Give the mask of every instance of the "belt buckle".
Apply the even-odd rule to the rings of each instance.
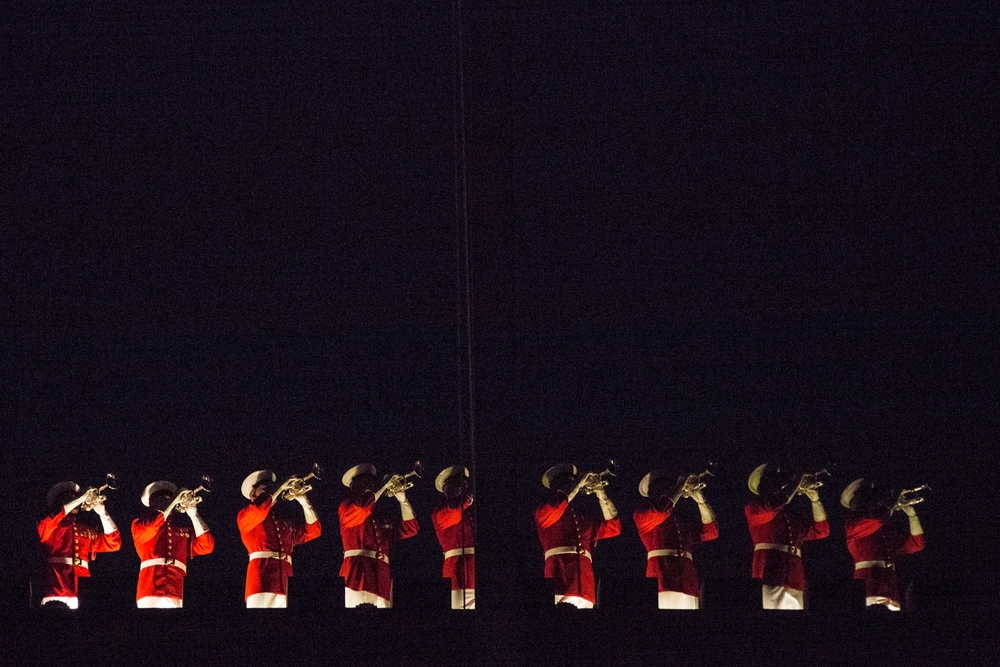
[[[164,564],[167,565],[171,566],[175,564],[175,558],[173,557],[167,556],[169,557],[164,558]]]
[[[76,566],[82,565],[83,561],[81,557],[75,555],[72,559],[72,563],[75,567]]]
[[[289,555],[285,553],[281,552],[279,552],[278,559],[281,561],[288,562],[289,558]]]

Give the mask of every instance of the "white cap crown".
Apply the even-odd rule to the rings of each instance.
[[[438,492],[444,492],[444,485],[447,480],[454,475],[462,474],[465,478],[469,478],[470,474],[468,469],[466,467],[458,465],[454,465],[446,468],[438,474],[435,480],[435,487]]]
[[[276,482],[276,477],[275,473],[269,470],[259,470],[252,473],[245,478],[241,486],[242,495],[249,500],[251,497],[251,492],[254,486],[264,481],[271,482]]]
[[[362,463],[354,466],[345,472],[342,478],[342,482],[344,486],[350,488],[351,483],[356,476],[360,474],[368,474],[374,477],[377,477],[377,470],[374,465],[367,463]]]
[[[46,497],[47,505],[52,508],[60,496],[68,491],[75,494],[79,493],[80,489],[79,485],[71,481],[63,481],[52,486],[48,491]]]
[[[755,494],[759,494],[758,489],[760,481],[768,466],[769,465],[765,463],[754,469],[748,479],[748,488]]]
[[[841,495],[840,500],[841,505],[845,508],[850,509],[851,503],[858,490],[866,481],[864,478],[858,478],[850,483],[844,490]]]
[[[151,496],[162,491],[166,491],[172,494],[172,495],[176,493],[178,488],[176,484],[166,480],[160,480],[149,484],[145,488],[141,496],[141,501],[144,506],[149,507],[149,502]]]
[[[638,488],[639,492],[642,497],[649,497],[649,489],[650,485],[665,475],[664,471],[654,470],[647,473],[640,481]]]
[[[553,480],[560,476],[567,474],[577,475],[578,471],[576,466],[572,464],[557,464],[546,470],[542,477],[542,483],[545,488],[551,488],[551,484]]]

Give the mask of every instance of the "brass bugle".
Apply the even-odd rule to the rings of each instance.
[[[181,489],[177,495],[177,499],[174,505],[174,511],[182,513],[186,512],[195,505],[202,502],[203,498],[199,493],[210,493],[214,485],[214,481],[212,477],[208,475],[203,475],[199,486],[193,490]]]
[[[609,485],[610,481],[609,477],[616,477],[618,472],[618,465],[615,459],[609,459],[607,463],[604,471],[597,473],[587,473],[592,480],[585,484],[582,490],[587,494],[593,494],[605,488]]]
[[[830,475],[829,471],[825,468],[812,473],[804,473],[800,479],[799,488],[800,494],[808,490],[814,490],[823,486],[823,481],[819,478],[824,476],[829,477]]]
[[[410,472],[403,474],[395,474],[388,477],[377,494],[380,498],[385,491],[392,495],[410,489],[415,485],[414,477],[418,478],[422,478],[425,471],[425,467],[423,463],[419,461],[415,461]]]
[[[323,469],[318,463],[314,463],[312,467],[311,472],[303,476],[293,477],[286,481],[284,485],[285,489],[281,497],[286,500],[293,500],[310,492],[313,487],[306,482],[313,479],[321,479],[323,474]]]
[[[86,497],[80,507],[83,511],[91,511],[95,505],[102,504],[106,501],[106,495],[103,494],[107,490],[116,490],[118,486],[117,476],[112,473],[107,473],[105,483],[98,488],[89,488],[86,493]]]
[[[692,493],[705,488],[707,484],[706,478],[716,476],[712,469],[715,465],[710,462],[709,467],[700,473],[690,475],[685,482],[683,490],[683,497],[690,497]]]
[[[902,490],[899,495],[893,508],[894,511],[923,502],[925,498],[917,495],[919,492],[932,490],[930,486],[925,483],[915,488]]]

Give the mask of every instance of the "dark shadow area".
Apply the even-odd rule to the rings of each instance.
[[[3,626],[19,640],[7,649],[6,664],[55,664],[63,662],[67,654],[100,655],[116,664],[251,664],[265,658],[274,664],[543,665],[638,665],[761,664],[818,665],[995,664],[995,606],[957,604],[943,611],[894,614],[857,611],[817,611],[790,613],[718,608],[694,613],[602,609],[589,612],[549,608],[513,612],[479,611],[474,613],[418,610],[241,610],[219,615],[208,610],[154,611],[91,609],[75,613],[35,610],[27,614],[8,614]]]

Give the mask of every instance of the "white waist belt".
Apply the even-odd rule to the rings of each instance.
[[[362,556],[376,559],[381,561],[388,565],[389,563],[389,559],[387,554],[379,553],[371,550],[357,549],[353,549],[344,551],[344,558]]]
[[[52,557],[48,559],[48,563],[53,564],[63,564],[83,567],[89,571],[89,565],[87,561],[80,558],[66,557]]]
[[[544,555],[544,559],[557,555],[574,555],[578,554],[583,556],[592,561],[592,556],[588,550],[576,547],[558,547],[547,550]]]
[[[474,554],[474,547],[465,547],[463,548],[452,549],[444,552],[444,557],[445,559],[461,555],[469,555]]]
[[[251,561],[257,559],[274,559],[287,562],[290,566],[292,563],[291,555],[288,554],[270,551],[259,551],[257,552],[253,552],[249,554],[249,558]]]
[[[693,556],[691,552],[677,549],[656,549],[654,550],[650,550],[647,555],[647,559],[651,559],[656,557],[669,556],[673,556],[685,558],[693,560]]]
[[[870,568],[892,568],[894,563],[880,560],[872,560],[870,561],[860,561],[855,564],[855,570],[858,570]]]
[[[164,565],[176,567],[186,573],[186,564],[171,558],[170,559],[162,558],[156,558],[147,560],[141,562],[140,566],[140,570],[157,565]]]
[[[795,556],[801,557],[801,549],[793,545],[786,544],[766,543],[760,543],[755,545],[754,549],[755,551],[762,550],[775,550],[785,552]]]

